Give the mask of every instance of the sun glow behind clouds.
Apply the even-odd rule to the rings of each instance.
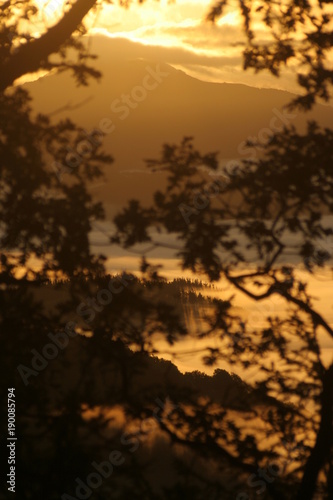
[[[245,40],[243,21],[239,10],[234,7],[227,8],[223,16],[214,24],[205,20],[214,0],[176,0],[172,3],[168,0],[146,0],[141,4],[136,0],[132,0],[128,8],[121,7],[118,2],[107,5],[103,2],[86,16],[85,23],[90,35],[98,34],[113,38],[122,38],[142,45],[160,48],[161,60],[168,63],[194,77],[205,81],[220,82],[241,83],[261,88],[276,88],[297,93],[299,89],[295,80],[295,68],[290,64],[283,74],[278,80],[267,71],[255,75],[253,71],[243,72],[242,48],[240,44],[244,44]],[[37,36],[55,23],[63,16],[64,0],[34,0],[40,11],[36,19],[31,19],[29,29],[34,29]],[[254,22],[257,36],[261,41],[267,41],[268,37],[267,29],[260,23]],[[173,55],[178,49],[178,56],[182,61],[175,61]],[[93,46],[89,43],[89,49]]]
[[[212,3],[212,0],[177,0],[171,3],[167,0],[147,0],[142,4],[133,1],[127,9],[115,4],[107,5],[103,4],[98,7],[96,11],[90,13],[85,20],[90,33],[102,33],[114,37],[126,38],[132,41],[148,45],[167,47],[179,47],[198,52],[212,55],[211,49],[203,45],[200,50],[194,46],[198,45],[198,35],[202,26],[210,27],[212,40],[215,31],[224,26],[229,27],[239,27],[241,23],[240,14],[235,11],[227,12],[214,26],[205,21],[207,14]],[[36,34],[42,32],[60,19],[64,11],[64,0],[33,0],[39,11],[37,17],[29,20],[30,30],[36,28]],[[216,47],[214,53],[218,56],[218,48]]]
[[[196,45],[196,39],[202,26],[210,27],[212,38],[217,29],[222,26],[235,27],[240,26],[240,18],[238,12],[229,12],[213,26],[204,21],[212,1],[203,0],[178,0],[171,4],[166,0],[147,0],[142,6],[135,3],[130,5],[129,9],[124,9],[113,5],[105,6],[95,20],[92,31],[117,36],[148,45],[155,45],[166,47],[181,47],[198,52]],[[201,46],[200,53],[207,51],[211,54],[211,49]]]

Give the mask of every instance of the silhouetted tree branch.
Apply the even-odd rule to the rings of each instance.
[[[13,53],[8,56],[0,65],[0,93],[13,84],[15,80],[26,74],[35,72],[45,67],[49,57],[53,54],[57,54],[62,46],[68,42],[72,35],[80,26],[84,18],[96,3],[97,0],[76,0],[72,6],[54,26],[50,28],[38,38],[28,41],[23,44]],[[93,71],[94,76],[100,76],[99,72]],[[82,64],[80,71],[85,69]]]

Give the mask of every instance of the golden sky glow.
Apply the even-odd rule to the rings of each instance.
[[[90,34],[101,34],[114,38],[121,37],[141,44],[180,50],[208,58],[212,58],[216,61],[208,67],[201,64],[174,64],[174,66],[182,69],[198,78],[210,81],[233,81],[232,72],[241,72],[241,65],[240,48],[231,47],[231,43],[244,39],[240,26],[241,22],[239,13],[235,11],[228,12],[215,26],[205,21],[206,16],[212,3],[212,0],[177,0],[171,4],[166,0],[147,0],[141,5],[133,2],[128,9],[122,8],[117,4],[99,7],[97,11],[90,14],[87,19]],[[52,25],[61,17],[63,6],[63,0],[34,0],[40,11],[38,18],[34,23],[37,33],[41,29]],[[171,59],[167,62],[173,64]]]
[[[178,45],[191,49],[191,40],[186,37],[187,31],[207,24],[204,20],[211,4],[211,0],[177,0],[171,4],[166,0],[146,0],[143,5],[132,3],[127,10],[117,5],[106,5],[89,15],[89,25],[92,31],[127,38],[133,41],[149,44],[165,46],[173,46]],[[51,25],[61,16],[63,7],[63,0],[34,0],[40,11],[38,22],[43,23],[47,26]],[[217,26],[210,26],[212,34],[220,26],[239,26],[241,21],[238,11],[227,12],[224,17],[217,22]],[[219,53],[217,47],[215,53]]]
[[[251,86],[282,89],[297,92],[299,89],[295,81],[295,70],[291,63],[280,78],[273,77],[267,70],[255,75],[253,71],[243,72],[241,46],[235,46],[235,42],[244,42],[245,38],[242,28],[242,20],[238,10],[229,8],[215,26],[204,20],[214,0],[176,0],[172,2],[165,0],[147,0],[142,4],[133,1],[127,10],[116,4],[99,6],[97,10],[90,13],[86,20],[91,35],[98,34],[114,38],[124,38],[137,43],[166,49],[170,49],[170,53],[161,52],[161,60],[170,64],[201,80],[219,82],[244,83]],[[38,22],[33,22],[37,33],[40,26],[51,26],[62,14],[64,0],[34,0],[40,11]],[[267,40],[267,32],[262,25],[253,24],[259,38]],[[180,52],[182,56],[182,63],[178,61]],[[176,51],[178,51],[178,57],[174,57]]]

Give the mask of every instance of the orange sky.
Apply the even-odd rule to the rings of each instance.
[[[170,58],[165,61],[193,76],[206,81],[241,83],[253,86],[275,88],[293,91],[297,91],[297,87],[294,81],[294,72],[292,68],[286,70],[281,78],[277,79],[265,71],[256,76],[252,71],[243,72],[242,67],[241,47],[234,47],[235,42],[245,41],[241,26],[242,22],[238,11],[230,9],[214,26],[204,20],[213,1],[209,0],[176,0],[172,2],[165,0],[147,0],[141,5],[133,1],[128,9],[122,8],[118,4],[106,5],[91,13],[87,19],[91,34],[100,33],[110,37],[125,38],[143,44],[170,49]],[[40,29],[42,23],[49,27],[61,16],[63,0],[34,0],[40,9],[39,20],[33,23],[37,33]],[[182,55],[183,62],[180,64],[173,61],[175,51]],[[256,28],[259,37],[268,37],[258,24]],[[165,58],[167,51],[163,50],[161,57]]]

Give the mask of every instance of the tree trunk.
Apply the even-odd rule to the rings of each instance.
[[[333,440],[333,363],[328,370],[326,370],[323,380],[323,386],[321,400],[322,404],[321,411],[321,421],[315,445],[310,455],[306,464],[304,473],[298,494],[297,500],[311,500],[315,492],[319,472],[330,457]]]

